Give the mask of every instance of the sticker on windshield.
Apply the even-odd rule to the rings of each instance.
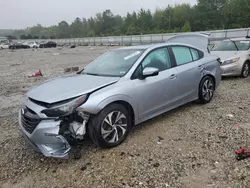
[[[240,43],[244,43],[248,44],[250,42],[248,41],[240,41]]]
[[[125,57],[124,56],[124,60],[127,60],[141,53],[140,51],[137,51]]]

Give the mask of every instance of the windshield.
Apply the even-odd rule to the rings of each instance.
[[[117,50],[113,50],[106,53],[101,56],[95,60],[85,67],[84,71],[81,73],[86,74],[101,76],[110,76],[121,77],[125,75],[136,61],[141,55],[142,54],[144,50],[140,49],[119,49]]]
[[[221,42],[217,45],[212,48],[211,51],[245,51],[249,49],[250,45],[250,41],[244,40],[240,41],[223,41]]]

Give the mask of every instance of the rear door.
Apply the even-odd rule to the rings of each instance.
[[[203,72],[205,68],[203,62],[202,63],[203,52],[200,51],[196,49],[186,46],[177,45],[175,46],[171,46],[171,52],[174,56],[179,84],[178,94],[177,92],[176,95],[180,101],[187,102],[188,102],[197,98],[198,94],[198,90],[200,81],[203,75]]]

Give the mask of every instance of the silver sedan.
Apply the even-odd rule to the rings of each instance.
[[[220,65],[218,57],[210,55],[207,49],[208,40],[206,36],[198,35],[184,35],[171,38],[165,43],[149,45],[118,48],[110,51],[101,56],[85,67],[85,69],[74,75],[64,76],[50,80],[42,84],[31,89],[27,94],[19,114],[19,127],[23,135],[33,148],[48,157],[67,158],[71,145],[72,141],[82,141],[87,133],[94,143],[101,147],[108,148],[114,147],[122,143],[126,138],[131,127],[170,110],[195,100],[199,100],[203,104],[210,102],[213,97],[215,89],[219,86],[221,79]]]
[[[216,55],[221,59],[222,65],[221,63],[221,68],[222,76],[240,76],[244,78],[248,77],[250,68],[250,40],[247,36],[247,38],[242,38],[228,39],[221,42],[217,45],[212,48],[211,53],[211,54]]]

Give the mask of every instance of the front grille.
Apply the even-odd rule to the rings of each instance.
[[[22,125],[27,132],[31,134],[37,126],[41,121],[39,117],[35,112],[30,109],[26,107],[27,108],[23,108],[23,110],[21,114],[21,119]]]

